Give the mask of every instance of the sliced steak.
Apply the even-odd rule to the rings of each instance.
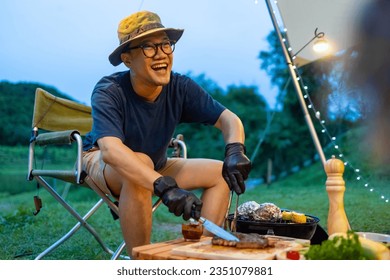
[[[267,238],[259,234],[255,233],[236,233],[234,234],[239,240],[238,242],[234,241],[229,241],[216,236],[215,235],[212,239],[212,244],[221,246],[234,247],[242,249],[260,249],[265,248],[269,246],[269,243]]]

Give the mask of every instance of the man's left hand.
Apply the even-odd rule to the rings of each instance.
[[[245,180],[247,179],[251,169],[251,162],[245,154],[246,150],[244,144],[236,142],[227,144],[225,148],[225,161],[224,159],[222,174],[230,189],[234,191],[239,195],[245,193]]]

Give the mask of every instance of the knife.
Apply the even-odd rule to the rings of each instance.
[[[200,217],[198,221],[202,224],[203,224],[204,228],[215,235],[223,239],[230,241],[237,241],[238,243],[239,239],[237,237],[230,233],[226,231],[222,228],[218,226],[210,221],[202,217]]]

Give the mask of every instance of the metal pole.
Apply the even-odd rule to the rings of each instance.
[[[299,102],[303,111],[305,120],[307,124],[313,141],[318,154],[321,160],[323,167],[325,167],[326,160],[323,151],[313,124],[305,103],[302,92],[301,88],[298,82],[296,73],[295,73],[291,59],[284,43],[283,44],[283,39],[275,16],[271,5],[270,0],[265,0],[267,5],[268,10],[274,27],[281,45],[288,67],[291,76],[294,87],[296,91]]]

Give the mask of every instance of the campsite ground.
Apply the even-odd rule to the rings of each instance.
[[[16,166],[13,171],[9,169],[6,173],[18,177],[19,181],[12,179],[7,180],[4,176],[4,164],[1,170],[2,182],[0,197],[0,259],[33,259],[50,244],[62,235],[75,224],[75,220],[43,189],[37,189],[36,184],[25,180],[26,167],[24,161],[19,165],[15,158],[12,166]],[[240,197],[240,202],[253,201],[260,203],[271,202],[282,208],[287,208],[319,217],[321,226],[326,229],[327,225],[328,205],[328,197],[325,187],[326,176],[320,164],[317,163],[270,185],[260,185],[249,190]],[[371,192],[352,176],[347,175],[344,199],[346,212],[351,226],[354,231],[366,231],[390,234],[390,203],[386,203],[379,195],[388,192],[389,179],[370,177],[370,185],[375,187],[375,191]],[[104,253],[94,239],[83,229],[74,236],[71,242],[67,242],[46,258],[50,259],[107,259],[108,255]],[[180,227],[182,219],[174,216],[167,211],[166,207],[160,206],[154,216],[153,232],[152,236],[153,242],[172,239],[181,236]],[[118,220],[114,221],[107,207],[103,205],[95,217],[91,218],[91,222],[102,235],[109,246],[115,248],[121,240],[121,234]],[[66,198],[83,214],[98,198],[93,192],[87,189],[72,186]],[[33,196],[39,194],[42,199],[43,207],[38,215],[33,215],[34,209]],[[57,189],[61,194],[65,187],[58,182]],[[10,196],[10,187],[15,193]],[[21,189],[16,192],[17,187]]]

